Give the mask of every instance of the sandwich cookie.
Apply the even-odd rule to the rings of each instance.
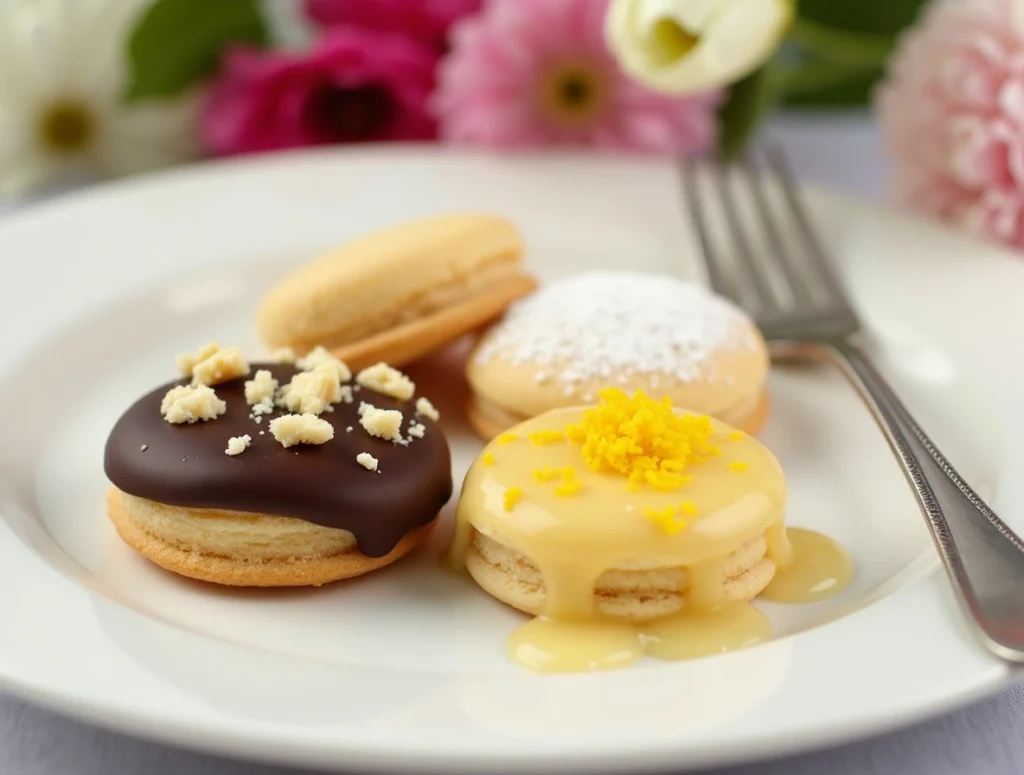
[[[617,668],[645,653],[668,659],[694,657],[748,646],[771,636],[770,623],[750,602],[783,578],[781,602],[810,602],[821,589],[832,595],[844,587],[853,571],[844,552],[822,536],[792,542],[785,526],[786,486],[783,471],[771,453],[753,437],[707,416],[673,410],[670,402],[612,388],[602,391],[597,407],[556,409],[523,423],[489,443],[467,473],[457,511],[457,525],[449,557],[453,568],[466,568],[475,582],[490,595],[536,618],[516,630],[508,641],[511,658],[532,669],[555,672]]]
[[[666,276],[621,272],[593,272],[555,282],[510,307],[506,315],[485,333],[469,359],[467,374],[473,393],[467,412],[472,426],[487,440],[519,422],[553,409],[594,403],[601,388],[613,386],[630,393],[639,389],[654,397],[669,397],[675,406],[710,415],[748,433],[758,433],[768,417],[769,404],[765,384],[770,362],[766,345],[756,326],[741,309],[699,286]]]
[[[262,301],[256,321],[262,341],[272,349],[289,347],[301,355],[319,343],[356,369],[380,361],[403,366],[499,316],[508,304],[532,291],[537,285],[522,269],[523,244],[516,228],[498,216],[465,214],[440,216],[409,222],[356,240],[326,254],[285,277]]]
[[[117,422],[106,443],[104,469],[113,486],[108,493],[108,513],[118,533],[130,546],[160,566],[187,577],[232,586],[314,586],[362,574],[396,561],[423,541],[452,492],[449,449],[432,405],[403,374],[380,363],[353,376],[345,365],[320,348],[296,364],[248,364],[236,353],[210,345],[191,358],[178,359],[188,377],[159,387],[137,401]]]

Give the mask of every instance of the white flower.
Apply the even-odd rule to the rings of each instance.
[[[0,0],[0,200],[14,198],[46,187],[97,175],[117,175],[140,171],[183,160],[195,153],[194,98],[127,106],[120,100],[125,86],[127,36],[144,0]]]
[[[605,33],[609,47],[627,73],[650,88],[671,93],[687,93],[727,85],[749,74],[770,57],[779,45],[793,18],[793,0],[612,0],[606,18]]]

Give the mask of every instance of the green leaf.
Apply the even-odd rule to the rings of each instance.
[[[894,38],[889,35],[882,35],[832,28],[807,19],[797,19],[789,33],[790,40],[803,50],[834,62],[855,66],[876,68],[884,66],[893,48]]]
[[[784,82],[784,71],[770,61],[765,66],[733,85],[725,102],[719,110],[719,154],[727,160],[734,158],[742,152],[761,119],[781,95]]]
[[[799,0],[798,11],[800,18],[832,29],[894,37],[916,20],[921,9],[928,0]]]
[[[829,108],[861,106],[869,103],[874,86],[882,76],[900,33],[914,23],[927,0],[799,0],[799,17],[793,27],[788,42],[790,76],[787,81],[784,102],[786,106]]]
[[[267,43],[268,33],[260,13],[258,0],[156,0],[141,16],[129,38],[128,47],[130,77],[125,99],[132,100],[172,96],[180,93],[217,69],[223,49],[230,43],[246,43],[262,47]]]

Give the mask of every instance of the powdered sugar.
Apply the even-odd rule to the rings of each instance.
[[[750,349],[756,346],[742,311],[701,287],[669,277],[625,272],[595,272],[583,274],[549,285],[532,296],[512,306],[502,322],[491,331],[475,357],[480,364],[497,357],[518,364],[537,364],[537,382],[556,379],[570,396],[577,383],[593,380],[613,380],[623,384],[633,374],[662,375],[682,381],[715,378],[704,369],[710,355],[721,348]]]

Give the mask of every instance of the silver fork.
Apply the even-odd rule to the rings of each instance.
[[[804,208],[782,154],[774,148],[764,152],[766,170],[759,170],[749,156],[729,170],[719,164],[703,165],[703,180],[692,160],[681,162],[683,187],[712,288],[750,310],[767,340],[787,351],[831,358],[856,388],[883,431],[916,496],[955,592],[977,635],[994,654],[1007,660],[1024,662],[1024,543],[963,480],[909,413],[868,356],[859,319]],[[777,181],[782,197],[771,197],[766,172]],[[717,212],[725,236],[716,237],[711,211]]]

